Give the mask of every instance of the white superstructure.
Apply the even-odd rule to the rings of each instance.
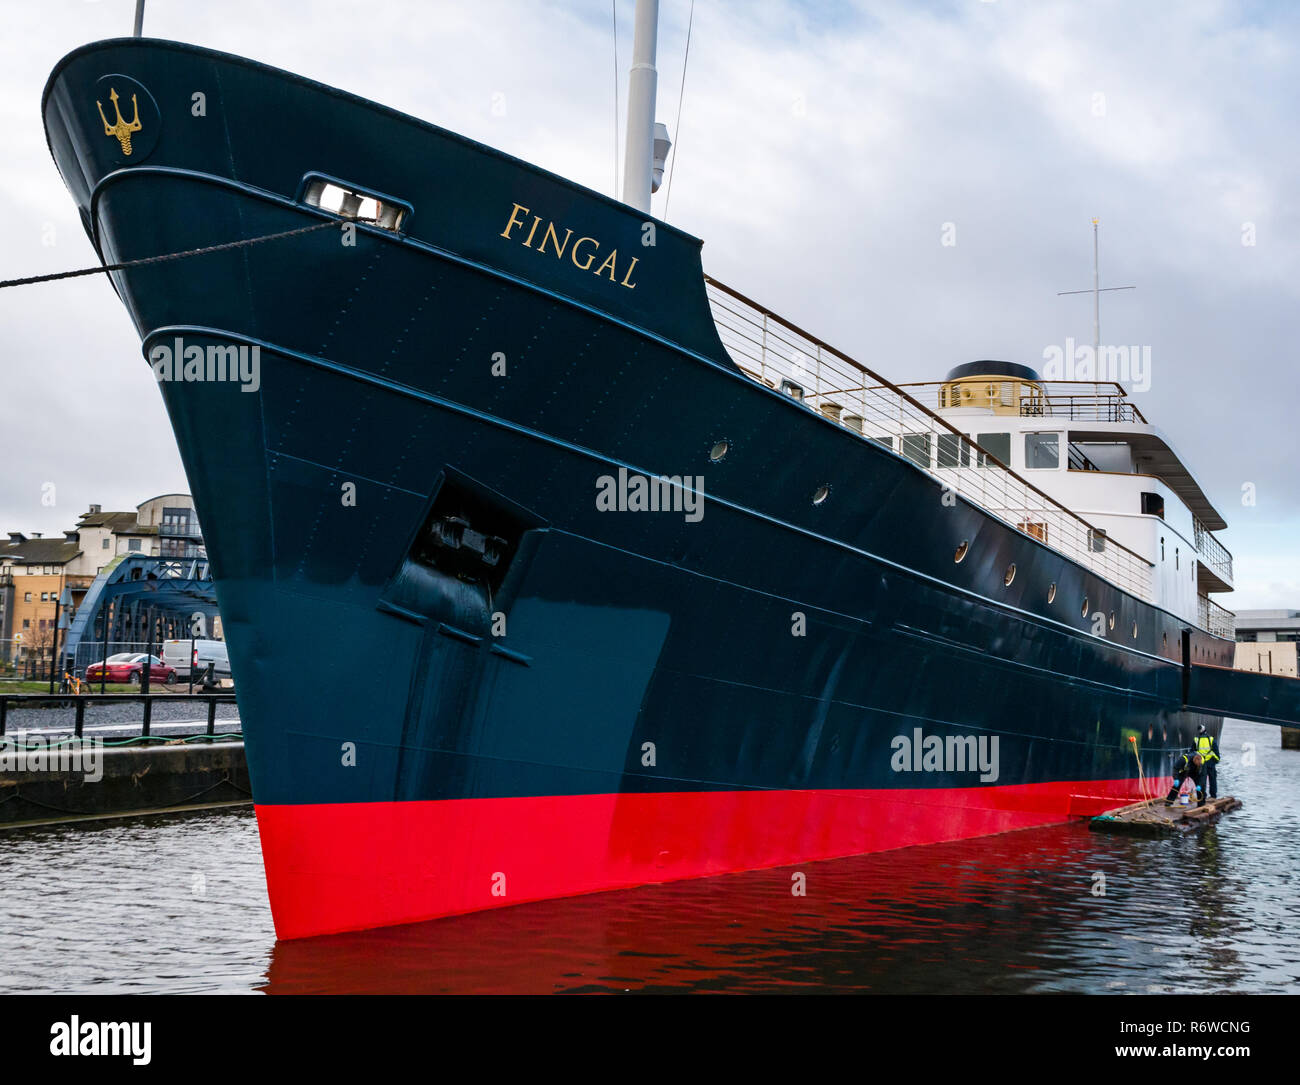
[[[1209,598],[1212,593],[1233,591],[1232,556],[1212,534],[1227,525],[1168,438],[1147,421],[1119,383],[1042,380],[1033,370],[1013,363],[981,361],[957,367],[939,384],[902,386],[987,452],[1098,529],[1095,546],[1119,543],[1147,559],[1152,565],[1152,602],[1178,616],[1222,635],[1232,636],[1231,616]],[[962,470],[981,471],[976,452]]]
[[[1227,526],[1167,437],[1148,422],[1118,382],[1045,381],[1029,367],[1003,361],[978,361],[955,367],[942,382],[895,384],[729,287],[706,277],[713,317],[724,345],[742,373],[804,404],[828,420],[891,449],[940,480],[946,492],[963,497],[1140,598],[1227,640],[1234,636],[1233,615],[1209,597],[1233,588],[1232,556],[1212,533]]]

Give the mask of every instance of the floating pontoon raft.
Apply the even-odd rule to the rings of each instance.
[[[1215,822],[1224,813],[1242,807],[1242,802],[1231,795],[1207,801],[1204,805],[1167,805],[1164,798],[1151,799],[1107,812],[1091,819],[1090,828],[1095,831],[1127,833],[1138,835],[1161,835],[1166,833],[1195,831]]]

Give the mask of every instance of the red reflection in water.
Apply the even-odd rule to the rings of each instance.
[[[1078,823],[838,860],[533,903],[401,927],[277,943],[263,990],[269,993],[543,993],[585,991],[833,989],[867,991],[1032,990],[1034,971],[1049,964],[1053,971],[1088,968],[1100,946],[1079,945],[1076,932],[1114,902],[1091,893],[1097,867],[1134,842],[1090,833]],[[792,893],[796,872],[806,876],[806,896]]]

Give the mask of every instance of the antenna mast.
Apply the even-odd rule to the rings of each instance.
[[[1100,342],[1100,317],[1099,294],[1103,292],[1137,289],[1135,286],[1126,286],[1106,288],[1099,288],[1099,243],[1098,239],[1099,221],[1096,217],[1092,221],[1094,233],[1094,264],[1093,287],[1089,290],[1082,290],[1059,292],[1057,296],[1061,296],[1088,293],[1093,294],[1094,308],[1094,334],[1093,338],[1094,358],[1099,358]]]

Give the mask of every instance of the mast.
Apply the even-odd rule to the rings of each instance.
[[[1094,282],[1093,289],[1094,311],[1094,335],[1093,339],[1094,351],[1094,357],[1098,356],[1100,345],[1099,286],[1099,264],[1098,219],[1094,217],[1092,223],[1094,230]]]
[[[633,60],[630,72],[623,188],[623,201],[647,214],[650,210],[653,175],[657,74],[655,66],[658,13],[658,0],[636,0]]]
[[[1089,293],[1093,294],[1094,312],[1093,359],[1099,358],[1100,346],[1100,292],[1107,292],[1136,289],[1136,286],[1127,286],[1104,288],[1099,287],[1099,221],[1095,216],[1092,220],[1094,235],[1094,262],[1093,287],[1089,290],[1079,290],[1058,292],[1056,296],[1062,296]]]

